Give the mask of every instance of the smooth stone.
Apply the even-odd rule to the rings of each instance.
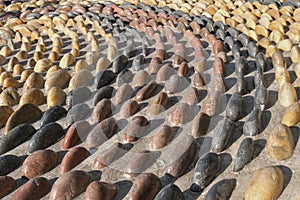
[[[113,103],[108,99],[102,99],[102,100],[98,102],[94,108],[92,115],[92,121],[96,123],[98,123],[102,121],[112,114],[114,107]]]
[[[0,198],[2,198],[9,194],[10,193],[17,187],[17,183],[15,179],[9,176],[0,176],[0,187],[2,188],[0,192]]]
[[[183,176],[194,161],[196,156],[197,150],[197,144],[195,140],[192,136],[186,135],[186,136],[176,143],[176,145],[172,145],[170,153],[171,152],[172,152],[169,156],[169,160],[163,172],[172,175],[172,176],[177,178]]]
[[[149,109],[148,110],[151,115],[156,115],[166,110],[169,100],[168,96],[165,92],[161,92],[155,96],[152,100],[149,105]]]
[[[149,74],[156,74],[158,72],[162,65],[162,61],[161,59],[157,57],[153,57],[151,60],[151,61],[147,69]]]
[[[167,94],[172,94],[177,93],[183,91],[183,90],[188,84],[187,80],[183,77],[179,76],[176,74],[175,74],[171,76],[170,77],[166,83],[165,84],[165,90]]]
[[[90,200],[101,199],[106,200],[113,199],[117,196],[118,188],[115,184],[98,181],[92,181],[94,182],[90,183],[86,190],[84,197],[85,200]]]
[[[98,73],[97,74],[95,78],[95,84],[97,89],[99,89],[104,86],[109,85],[107,84],[111,83],[114,79],[115,81],[116,75],[113,71],[109,70],[104,70]]]
[[[293,155],[294,145],[294,139],[291,131],[290,128],[284,125],[280,124],[275,127],[271,132],[267,140],[266,149],[267,147],[268,155],[273,159],[281,161],[289,158]]]
[[[47,94],[47,104],[48,108],[50,108],[56,106],[60,106],[65,104],[67,95],[66,94],[61,88],[57,87],[53,87],[51,88],[50,88]]]
[[[13,171],[19,167],[21,163],[21,159],[17,156],[13,155],[5,155],[0,157],[0,176],[4,176],[8,174]]]
[[[135,100],[138,102],[146,100],[150,98],[151,98],[151,97],[155,91],[158,86],[158,84],[154,81],[153,81],[149,83],[139,90],[136,95]]]
[[[92,70],[90,66],[89,66],[85,60],[81,59],[77,61],[75,65],[75,68],[74,72],[76,73],[83,69],[90,70]]]
[[[96,153],[95,158],[93,164],[93,169],[101,169],[108,166],[121,157],[128,151],[125,150],[125,146],[121,143],[117,142],[113,144],[108,148],[102,151]]]
[[[213,52],[216,56],[219,52],[224,52],[225,50],[225,48],[223,42],[220,40],[216,40],[213,44]]]
[[[80,170],[74,170],[64,174],[57,179],[53,185],[50,194],[50,200],[65,199],[72,199],[76,197],[85,191],[90,181],[91,177],[87,172]]]
[[[124,119],[131,117],[129,116],[133,116],[139,109],[139,104],[134,100],[129,100],[124,103],[123,104],[120,110],[119,114],[121,118],[126,118]]]
[[[83,147],[75,147],[71,149],[66,153],[66,154],[63,159],[61,163],[59,171],[61,175],[62,174],[63,174],[69,171],[70,171],[78,165],[88,157],[89,157],[90,154],[88,150]]]
[[[297,46],[295,46],[291,49],[290,56],[293,63],[297,63],[300,62],[300,48]]]
[[[158,152],[145,150],[145,151],[138,152],[133,154],[129,159],[124,168],[124,172],[126,175],[127,176],[135,177],[136,175],[141,174],[147,169],[155,162],[157,158],[156,153]]]
[[[36,132],[35,128],[31,125],[27,124],[22,124],[17,126],[11,130],[5,135],[4,135],[0,141],[0,154],[3,154],[13,149],[19,145],[26,141]]]
[[[163,200],[167,199],[178,200],[183,200],[185,199],[183,194],[179,187],[173,184],[168,184],[160,190],[160,192],[156,195],[154,200]]]
[[[100,57],[100,53],[97,51],[88,51],[85,55],[85,59],[88,65],[93,66],[96,64]]]
[[[268,166],[263,168],[256,170],[254,174],[249,181],[245,191],[245,200],[256,199],[278,199],[283,189],[284,185],[284,175],[282,171],[282,170],[277,167],[273,166]]]
[[[182,62],[179,66],[178,69],[178,73],[177,73],[179,76],[186,77],[188,76],[189,70],[188,64],[186,62]]]
[[[215,200],[230,199],[232,193],[236,186],[236,180],[234,179],[224,179],[220,181],[213,185],[207,193],[205,199],[206,200]]]
[[[111,67],[113,72],[117,74],[118,73],[119,73],[125,69],[128,64],[129,61],[127,56],[123,55],[119,55],[119,56],[115,58],[112,62],[112,66]]]
[[[55,72],[52,75],[46,79],[45,84],[45,90],[48,90],[53,87],[58,87],[62,89],[68,86],[69,82],[71,78],[71,76],[68,71],[64,70],[59,70]]]
[[[170,119],[173,124],[177,126],[178,125],[185,124],[190,119],[192,111],[192,107],[188,104],[184,103],[178,103],[180,104],[176,104],[171,114],[171,115]]]
[[[210,124],[211,118],[206,114],[202,112],[199,114],[193,119],[191,131],[191,135],[195,138],[200,138],[202,136],[206,135],[207,132]]]
[[[125,56],[128,56],[126,57],[131,58],[135,56],[137,52],[137,50],[135,46],[135,42],[131,39],[127,41],[127,46],[125,48],[123,52]]]
[[[241,94],[236,92],[237,93],[233,93],[227,104],[226,109],[226,117],[230,119],[232,121],[238,121],[240,117],[242,110],[242,96]]]
[[[23,87],[23,91],[26,91],[30,89],[35,88],[42,89],[44,86],[44,80],[43,76],[40,73],[34,72],[30,74],[26,80]]]
[[[67,110],[63,107],[58,105],[47,109],[44,113],[41,119],[41,126],[43,126],[49,123],[54,122],[55,122],[63,117],[67,114]]]
[[[118,74],[117,78],[116,79],[116,85],[119,87],[126,83],[128,83],[128,84],[132,81],[133,77],[133,74],[130,70],[126,69],[124,70]]]
[[[148,73],[148,72],[144,70],[141,70],[137,72],[133,77],[132,82],[131,84],[133,88],[141,86],[145,86],[147,84],[151,81],[151,77]]]
[[[248,136],[252,136],[251,137],[259,134],[262,128],[262,111],[259,107],[258,109],[256,106],[254,108],[249,115],[249,116],[245,122],[243,128],[243,133]]]
[[[114,87],[110,86],[104,86],[97,90],[97,91],[94,95],[93,101],[93,105],[96,106],[98,102],[99,102],[104,99],[110,99],[112,96],[114,92]]]
[[[32,88],[23,93],[22,97],[20,99],[19,106],[21,106],[28,103],[31,103],[37,106],[42,105],[44,103],[45,99],[43,92],[39,89],[35,88]]]
[[[224,74],[224,67],[223,60],[221,58],[217,57],[216,56],[213,64],[214,74],[219,74],[223,76]],[[239,62],[237,60],[236,66]],[[237,70],[237,67],[236,68]]]
[[[283,56],[281,51],[278,50],[274,52],[272,56],[272,62],[274,67],[280,66],[278,67],[284,67],[285,69],[286,65],[286,64],[284,56]]]
[[[34,178],[52,170],[58,163],[58,154],[55,152],[51,150],[39,150],[29,155],[24,161],[21,170],[20,174],[25,177],[29,179]]]
[[[117,129],[117,123],[115,119],[113,118],[107,118],[109,119],[105,119],[95,126],[88,135],[85,142],[87,148],[91,149],[99,146],[105,142],[112,137],[115,133]]]
[[[295,126],[300,120],[300,106],[299,102],[296,102],[291,105],[284,111],[281,123],[289,127]]]
[[[38,60],[35,65],[34,67],[34,71],[38,73],[42,73],[48,71],[48,70],[53,64],[51,60],[46,58],[41,58],[43,59]]]
[[[13,106],[18,104],[20,99],[20,96],[18,92],[15,88],[9,87],[11,88],[8,88],[2,91],[1,95],[0,93],[1,100],[1,103],[8,106]]]
[[[230,144],[233,138],[234,133],[235,129],[235,125],[234,124],[230,119],[226,118],[219,122],[214,132],[214,136],[212,140],[212,151],[216,153],[218,153],[224,151]]]
[[[166,81],[174,74],[176,74],[176,70],[171,66],[173,65],[166,64],[162,66],[158,71],[156,77],[156,81],[159,82]]]
[[[197,72],[198,73],[195,73],[192,79],[193,86],[197,88],[200,88],[206,85],[206,83],[201,73]]]
[[[221,161],[219,155],[215,153],[210,152],[201,156],[197,162],[195,168],[195,170],[192,181],[192,185],[190,186],[190,190],[194,192],[199,192],[206,188],[215,178],[218,172],[220,171],[221,167]]]
[[[68,54],[64,54],[59,63],[59,67],[64,68],[62,69],[67,68],[69,67],[75,63],[75,57],[70,53],[66,53]]]
[[[288,83],[285,83],[281,86],[278,94],[278,98],[280,105],[285,106],[283,107],[288,107],[293,104],[293,103],[298,101],[298,97],[295,89],[291,83],[287,82]]]
[[[241,143],[238,150],[236,157],[236,159],[234,165],[233,171],[236,172],[240,171],[243,169],[245,165],[252,161],[254,154],[255,148],[254,146],[254,142],[252,138],[245,138]]]
[[[97,62],[96,67],[96,73],[100,73],[99,72],[104,70],[108,68],[110,66],[111,62],[110,60],[104,57],[100,58]]]
[[[17,126],[21,124],[28,123],[32,123],[38,120],[42,117],[42,112],[38,107],[33,104],[27,103],[29,104],[25,104],[18,108],[9,118],[6,124],[5,128],[5,132],[6,134],[12,129]]]
[[[150,144],[150,148],[153,150],[158,150],[165,147],[166,146],[171,142],[175,134],[172,128],[173,127],[171,127],[167,125],[163,125],[154,135],[152,139]]]
[[[260,84],[256,90],[255,93],[254,102],[255,100],[255,106],[259,108],[262,111],[266,109],[268,101],[268,91],[266,87],[261,84]]]
[[[107,58],[111,61],[118,56],[118,50],[113,46],[109,45],[107,49]]]
[[[81,86],[69,92],[67,97],[66,99],[66,103],[69,108],[75,105],[83,102],[89,98],[92,94],[92,93],[89,88],[85,86]]]
[[[248,46],[248,50],[247,48],[249,56],[255,58],[256,56],[259,52],[259,50],[257,46],[256,42],[252,41],[250,41]]]
[[[162,186],[160,180],[156,175],[149,173],[146,173],[139,175],[135,180],[130,190],[127,195],[129,199],[134,200],[144,199],[147,200],[154,199],[158,192],[161,190]]]
[[[92,74],[89,70],[83,69],[82,69],[74,75],[71,79],[69,83],[69,89],[70,91],[83,86],[87,86],[92,85],[94,78]]]
[[[90,109],[88,105],[84,103],[79,103],[81,104],[77,104],[70,109],[67,114],[65,122],[65,126],[68,127],[74,123],[78,121],[83,120],[89,113]]]
[[[0,78],[0,84],[3,84],[5,80],[5,79],[9,78],[13,78],[13,77],[12,73],[8,72],[9,71],[5,71],[1,73]]]
[[[132,67],[131,67],[133,71],[137,71],[142,70],[145,66],[144,67],[145,59],[144,55],[140,55],[136,56],[133,60],[132,65]]]
[[[119,88],[115,94],[114,99],[114,101],[113,101],[115,105],[118,105],[123,103],[129,99],[130,99],[133,94],[133,89],[129,84],[125,83],[123,85],[119,87]]]
[[[254,82],[255,88],[257,88],[261,85],[265,86],[266,84],[265,85],[265,80],[263,72],[261,68],[257,67],[255,70],[254,78]]]
[[[282,87],[285,83],[290,82],[290,75],[287,69],[283,67],[277,66],[279,67],[275,67],[275,79],[279,86],[280,87]]]
[[[35,152],[35,151],[39,150],[44,149],[52,145],[58,141],[65,133],[63,129],[59,124],[52,122],[48,124],[47,124],[38,130],[31,139],[29,145],[29,153]]]
[[[149,123],[150,123],[146,117],[142,116],[134,116],[130,121],[129,119],[128,124],[124,132],[124,141],[128,142],[128,143],[136,141],[144,135],[148,127]]]
[[[41,177],[37,177],[30,180],[24,184],[16,191],[12,197],[12,199],[16,199],[33,200],[38,200],[40,199],[50,192],[51,186],[50,188],[50,183],[47,178]]]
[[[3,128],[6,124],[6,123],[8,120],[10,116],[14,111],[10,106],[3,105],[1,106],[0,107],[0,114],[1,112],[0,121],[0,128]]]
[[[69,127],[61,145],[62,149],[67,149],[72,147],[76,145],[81,141],[83,141],[86,137],[90,130],[90,126],[89,122],[85,121],[79,121],[77,122],[76,122]]]

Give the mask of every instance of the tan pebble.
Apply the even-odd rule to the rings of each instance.
[[[287,69],[283,67],[278,67],[280,66],[276,67],[275,68],[275,79],[279,86],[280,87],[284,84],[288,82],[290,82],[290,77],[289,73]]]
[[[96,73],[97,73],[106,69],[111,63],[109,59],[105,57],[100,58],[97,62],[96,67]]]
[[[81,86],[87,86],[93,83],[94,78],[92,74],[89,70],[83,69],[82,69],[74,75],[71,79],[69,83],[69,90],[72,90]]]
[[[278,50],[274,52],[272,56],[272,63],[274,67],[280,66],[281,67],[286,67],[286,64],[285,59],[281,51],[279,50]]]
[[[286,34],[290,40],[292,40],[294,43],[298,43],[300,40],[300,30],[294,29],[290,29]]]
[[[56,87],[53,87],[48,91],[47,96],[47,104],[48,108],[59,105],[63,105],[64,104],[66,100],[66,96],[67,96],[65,92],[60,88]]]
[[[71,78],[71,76],[68,71],[64,70],[58,70],[54,72],[53,73],[53,74],[46,79],[45,84],[45,89],[46,91],[55,86],[60,88],[64,88],[68,86],[69,82],[69,81]]]
[[[48,59],[52,61],[52,62],[57,61],[58,61],[60,57],[58,53],[54,51],[51,51],[48,56]]]
[[[278,199],[283,189],[284,183],[284,175],[282,171],[278,167],[272,166],[267,166],[256,171],[249,181],[245,192],[245,200],[262,199]]]
[[[269,32],[268,31],[266,27],[265,29],[265,27],[261,25],[257,25],[255,28],[255,30],[257,34],[262,36],[267,37],[269,36]]]
[[[83,69],[90,70],[90,67],[84,59],[81,59],[77,61],[75,65],[75,73],[76,73]]]
[[[14,111],[11,107],[6,105],[2,105],[1,107],[0,105],[0,111],[1,115],[0,116],[0,128],[3,128],[5,125],[7,121],[10,116]]]
[[[28,58],[27,64],[28,66],[33,67],[36,65],[36,60],[35,62],[34,58],[30,58],[29,60]]]
[[[20,96],[18,92],[15,88],[10,88],[12,87],[5,89],[0,95],[1,104],[11,106],[13,106],[19,103],[20,97]]]
[[[291,131],[290,128],[284,125],[280,124],[273,129],[268,138],[266,147],[268,152],[268,155],[272,158],[276,160],[284,160],[289,158],[292,156],[294,147],[294,139]]]
[[[30,69],[28,69],[24,70],[21,74],[21,81],[24,82],[26,81],[30,74],[34,73],[34,71]]]
[[[44,79],[42,75],[38,73],[34,72],[30,74],[26,80],[23,87],[23,91],[26,91],[33,88],[38,88],[40,89],[44,87]]]
[[[262,48],[267,49],[270,45],[270,40],[267,38],[261,38],[263,39],[259,40],[257,44],[259,45],[257,46],[264,47]]]
[[[132,82],[132,86],[133,88],[146,85],[148,83],[151,81],[151,77],[148,72],[144,70],[141,70],[137,72],[133,78]]]
[[[278,44],[277,48],[280,50],[286,51],[290,51],[291,50],[293,46],[293,42],[289,39],[284,39],[286,40],[281,40]]]
[[[266,56],[268,57],[272,57],[273,54],[276,50],[277,52],[277,49],[275,45],[269,45],[267,49],[266,50]]]
[[[57,53],[59,55],[62,51],[62,47],[57,45],[55,45],[52,47],[52,51]]]
[[[108,46],[107,53],[107,58],[111,61],[118,56],[118,52],[116,48],[113,46]]]
[[[277,30],[281,32],[282,33],[284,33],[284,28],[282,24],[278,21],[275,20],[275,21],[270,22],[269,29],[272,31]]]
[[[3,89],[5,89],[9,87],[18,88],[20,87],[20,85],[19,81],[14,79],[15,78],[6,78],[3,83]]]
[[[17,64],[19,64],[19,60],[15,57],[12,57],[9,61],[7,66],[7,70],[12,71],[14,66]]]
[[[50,67],[46,74],[45,78],[47,79],[49,77],[55,72],[59,70],[61,70],[61,68],[59,66],[55,65],[51,67]]]
[[[12,51],[8,46],[3,46],[0,51],[0,54],[4,56],[5,57],[9,57],[7,56],[11,55]]]
[[[299,102],[295,102],[286,109],[283,115],[281,123],[289,127],[295,126],[300,120],[300,104]]]
[[[297,63],[295,66],[294,70],[298,78],[300,78],[300,63]]]
[[[99,52],[90,52],[90,51],[86,53],[85,57],[86,61],[88,64],[89,65],[94,65],[99,60],[100,56]]]
[[[291,83],[287,82],[282,85],[279,91],[278,98],[279,102],[282,106],[287,107],[291,105],[298,100],[297,94],[295,89]]]
[[[72,48],[71,52],[70,52],[75,58],[80,56],[80,51],[78,49]]]
[[[21,73],[25,70],[23,66],[20,64],[16,64],[13,68],[13,74],[16,75],[21,75]]]
[[[40,89],[34,88],[27,90],[22,96],[19,103],[19,106],[21,106],[28,103],[31,103],[37,106],[38,106],[44,103],[45,98],[43,93]]]
[[[34,56],[33,54],[33,58],[37,61],[43,58],[44,56],[44,54],[40,51],[35,51]]]
[[[295,46],[291,49],[290,56],[293,63],[296,63],[300,62],[300,47],[296,46]]]
[[[1,72],[0,79],[0,84],[3,84],[5,79],[9,78],[13,78],[13,75],[9,72],[3,72],[2,74]]]
[[[64,69],[65,68],[69,67],[70,66],[75,62],[75,57],[70,53],[66,53],[68,54],[65,54],[62,58],[59,63],[59,66]]]
[[[39,73],[46,72],[53,64],[51,60],[46,58],[45,58],[38,60],[36,63],[35,68],[34,66],[34,71]]]

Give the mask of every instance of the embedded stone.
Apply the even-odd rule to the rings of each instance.
[[[19,106],[21,106],[28,103],[31,103],[37,106],[38,106],[44,103],[45,99],[43,92],[39,89],[35,88],[32,88],[23,93],[22,97],[20,99]]]
[[[74,123],[78,121],[82,120],[89,114],[90,110],[89,106],[88,105],[84,103],[79,103],[81,104],[77,104],[71,108],[68,112],[67,116],[66,117],[65,123],[66,127],[68,127]]]
[[[184,124],[188,121],[191,116],[192,111],[192,107],[189,105],[185,103],[178,103],[180,104],[176,104],[171,114],[171,122],[175,125],[179,125]]]
[[[281,123],[289,127],[295,126],[300,120],[300,106],[299,102],[295,102],[288,107],[287,108],[284,112]]]
[[[241,143],[238,150],[235,161],[233,170],[234,172],[238,172],[238,171],[242,170],[245,165],[252,161],[254,154],[255,149],[254,144],[254,142],[252,138],[245,138]]]
[[[86,121],[80,121],[76,122],[69,127],[61,145],[62,149],[67,149],[72,147],[76,145],[81,141],[83,141],[86,137],[90,130],[90,124]]]
[[[298,99],[297,94],[295,89],[291,83],[287,82],[288,83],[284,83],[280,88],[278,95],[278,99],[280,104],[285,107],[288,107],[293,104],[293,103],[298,101]]]
[[[116,185],[111,183],[102,182],[98,181],[92,181],[94,182],[90,183],[86,190],[84,197],[85,200],[103,199],[107,200],[110,199],[114,199],[117,195],[118,189]]]
[[[1,106],[0,107],[0,114],[1,112],[0,119],[0,128],[3,128],[6,124],[6,123],[8,120],[10,116],[14,111],[10,106],[3,105]]]
[[[173,128],[167,125],[163,125],[155,134],[152,139],[150,144],[150,148],[154,150],[158,150],[166,146],[171,142],[173,138],[175,133],[174,134]]]

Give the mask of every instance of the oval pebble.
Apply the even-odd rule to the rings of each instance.
[[[12,177],[8,176],[0,176],[0,186],[2,189],[0,191],[0,198],[3,198],[4,197],[14,190],[17,186],[17,182]]]

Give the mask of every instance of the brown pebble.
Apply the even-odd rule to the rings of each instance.
[[[90,155],[89,151],[86,148],[82,147],[75,147],[71,149],[66,153],[66,154],[63,159],[60,166],[59,172],[62,174],[63,174],[71,170],[78,165]]]
[[[146,117],[142,116],[136,116],[131,119],[130,119],[126,128],[124,132],[124,141],[127,142],[133,142],[137,140],[142,137],[146,130],[148,125],[150,123]]]
[[[213,51],[214,55],[216,55],[220,52],[225,52],[225,48],[223,42],[220,40],[216,40],[213,44]]]
[[[162,65],[162,60],[158,57],[153,57],[151,60],[151,61],[148,67],[148,73],[151,74],[156,74],[158,72]]]
[[[178,103],[180,104],[176,104],[171,114],[171,122],[175,125],[179,125],[184,124],[188,121],[191,116],[191,111],[192,113],[191,106],[186,103]]]
[[[0,128],[4,127],[6,123],[10,116],[14,111],[10,106],[2,105],[0,107],[0,114],[1,112],[0,119]]]
[[[86,190],[84,198],[86,200],[94,200],[98,199],[105,200],[110,200],[115,199],[116,195],[117,195],[118,189],[116,185],[115,184],[102,182],[96,181],[92,181],[94,182],[90,183]]]
[[[132,82],[132,86],[133,88],[146,85],[148,83],[151,81],[151,77],[145,70],[141,70],[137,72],[134,76]]]
[[[30,69],[28,69],[24,70],[21,74],[21,78],[20,79],[22,82],[26,81],[29,76],[33,73],[34,73],[34,71]]]
[[[47,172],[53,169],[58,163],[58,157],[57,153],[51,150],[38,150],[27,157],[23,163],[21,170],[21,176],[24,176],[30,179],[42,175]]]
[[[21,186],[14,194],[12,197],[12,199],[33,200],[38,200],[50,192],[51,187],[49,182],[46,178],[42,177],[37,177],[30,180],[26,183]]]
[[[207,132],[210,124],[210,117],[206,114],[202,112],[199,114],[193,119],[191,131],[191,135],[196,138],[200,138],[202,136],[206,135]]]
[[[166,93],[162,92],[161,92],[155,96],[152,100],[149,106],[149,113],[152,115],[156,115],[162,112],[166,109],[167,106],[169,101],[168,96]]]
[[[188,104],[190,105],[194,105],[198,103],[199,99],[199,93],[197,89],[193,87],[189,87],[185,92],[183,95],[183,99],[182,100],[183,102]]]
[[[172,140],[174,136],[174,132],[172,128],[173,127],[171,127],[167,125],[163,125],[155,134],[151,141],[150,146],[150,148],[154,150],[158,150],[164,147],[169,144]]]
[[[135,100],[138,102],[145,100],[151,97],[158,86],[158,84],[154,81],[153,81],[149,83],[139,90],[136,95]]]
[[[44,87],[44,80],[43,76],[39,73],[34,72],[30,74],[26,80],[23,87],[23,90],[26,91],[33,88],[37,88],[40,89]]]
[[[295,126],[300,120],[300,104],[299,102],[295,102],[287,108],[284,112],[281,123],[289,127]]]
[[[58,87],[62,89],[63,89],[68,86],[69,81],[71,78],[71,77],[68,71],[64,70],[59,70],[55,72],[52,75],[46,79],[45,84],[45,90],[48,90],[53,87]]]
[[[18,88],[20,87],[20,85],[19,81],[14,79],[15,78],[6,78],[3,83],[3,89],[5,89],[9,87]]]
[[[126,153],[125,146],[121,143],[117,142],[113,144],[108,148],[96,154],[96,156],[93,165],[93,169],[101,169],[108,166],[112,163],[118,159]]]
[[[132,88],[128,83],[124,83],[124,84],[121,85],[123,86],[120,86],[116,93],[114,97],[114,104],[117,105],[118,105],[125,102],[126,100],[130,99],[133,93],[133,89]]]
[[[108,117],[112,113],[114,105],[112,103],[109,99],[102,99],[101,101],[97,103],[97,104],[94,108],[92,115],[92,121],[98,123],[102,121]]]
[[[165,81],[169,79],[171,75],[176,74],[176,72],[174,68],[173,69],[172,65],[168,64],[166,64],[162,66],[157,73],[156,77],[156,81],[159,82]]]
[[[126,118],[124,119],[128,118],[136,113],[139,109],[139,104],[134,100],[129,100],[125,102],[122,106],[120,110],[119,114],[121,118]]]
[[[195,73],[192,79],[193,86],[197,88],[200,88],[206,85],[205,81],[201,73]]]
[[[177,73],[179,76],[186,77],[188,76],[189,68],[186,62],[182,62],[178,68],[178,73]]]
[[[8,176],[0,176],[0,189],[1,187],[0,194],[0,198],[3,198],[4,197],[14,190],[14,189],[17,185],[16,179],[15,181],[12,177]]]
[[[67,149],[72,147],[79,143],[82,139],[84,139],[89,132],[90,128],[90,124],[86,121],[80,121],[76,122],[70,126],[62,143],[62,149]]]

